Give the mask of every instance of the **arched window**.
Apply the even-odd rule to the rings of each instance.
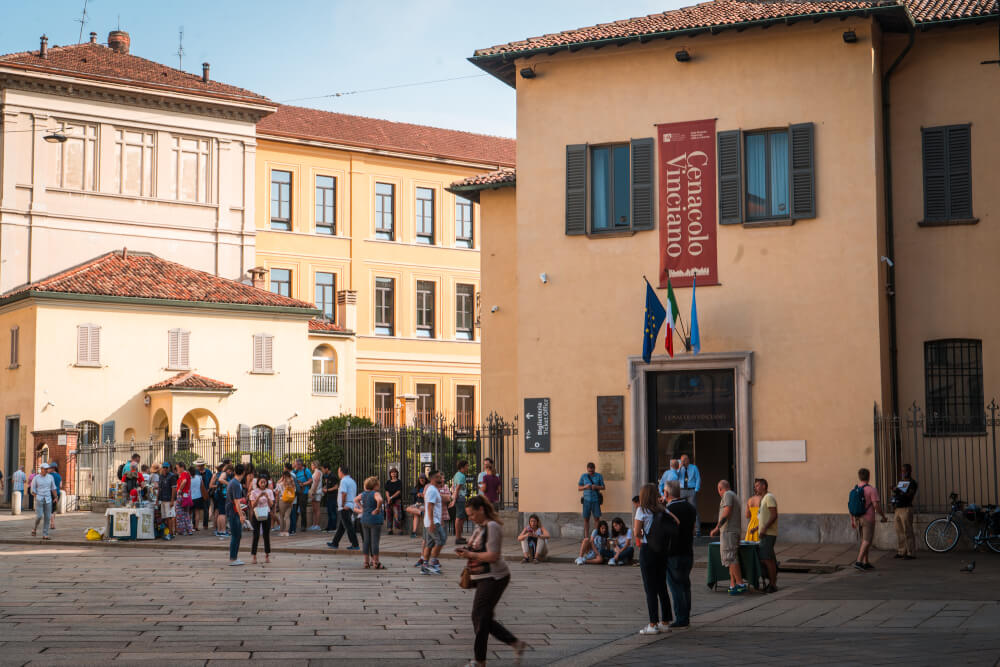
[[[250,451],[259,452],[264,452],[271,451],[272,445],[273,430],[268,425],[255,425],[251,431],[251,442]]]
[[[80,434],[79,436],[78,445],[95,445],[100,443],[100,427],[97,423],[90,421],[83,421],[75,425]]]
[[[336,355],[332,347],[324,344],[315,348],[312,357],[312,394],[331,395],[337,393],[337,364]]]

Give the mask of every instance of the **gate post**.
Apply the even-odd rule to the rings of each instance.
[[[997,445],[996,432],[997,423],[996,414],[999,407],[995,398],[993,398],[989,406],[990,414],[990,428],[993,451],[993,463],[994,491],[993,504],[1000,503],[1000,480],[998,480]]]

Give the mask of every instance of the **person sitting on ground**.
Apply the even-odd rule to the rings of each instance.
[[[634,554],[634,547],[632,546],[633,536],[632,530],[626,526],[625,522],[621,518],[617,517],[612,520],[611,529],[611,543],[613,554],[612,558],[608,562],[609,565],[626,565],[632,561]]]
[[[609,525],[606,521],[602,520],[598,522],[596,529],[592,531],[590,537],[584,538],[581,544],[580,555],[575,561],[577,565],[590,564],[602,564],[609,560],[613,555],[611,548]]]
[[[518,537],[524,556],[521,563],[532,561],[536,564],[546,559],[548,555],[548,541],[551,537],[549,533],[541,524],[540,518],[535,514],[529,516],[528,523]]]

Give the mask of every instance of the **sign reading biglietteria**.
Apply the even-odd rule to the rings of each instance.
[[[687,287],[692,285],[696,274],[698,286],[719,284],[717,269],[716,156],[715,119],[658,124],[660,266],[659,287],[666,288],[668,277],[674,287]]]
[[[550,398],[524,398],[524,439],[526,452],[549,452],[551,444],[550,439]]]

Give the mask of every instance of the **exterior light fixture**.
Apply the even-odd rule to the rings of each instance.
[[[522,78],[527,79],[532,79],[536,78],[537,74],[535,72],[533,68],[525,67],[520,70],[520,74]]]
[[[858,41],[856,33],[852,29],[844,32],[842,36],[844,42],[849,44],[854,43]]]
[[[691,55],[686,49],[682,49],[675,53],[675,59],[679,62],[689,62],[691,59]]]
[[[65,135],[59,133],[54,133],[46,135],[43,137],[46,142],[55,144],[64,142],[68,139]]]

